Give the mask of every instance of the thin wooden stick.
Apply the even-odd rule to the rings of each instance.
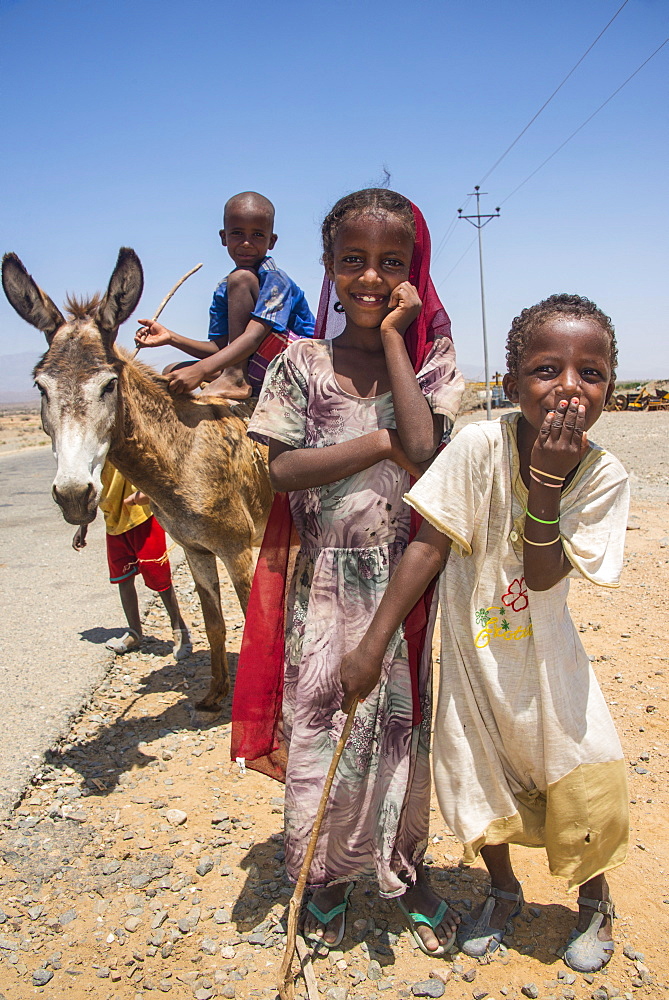
[[[200,263],[184,274],[162,300],[157,310],[152,318],[151,322],[155,322],[158,318],[169,301],[182,284],[191,276],[199,270],[204,265]],[[139,344],[132,355],[132,359],[134,359],[141,347],[145,345]]]
[[[305,888],[328,800],[332,783],[339,761],[353,725],[358,701],[356,698],[349,710],[346,721],[334,752],[324,786],[316,817],[304,859],[293,894],[289,903],[286,949],[280,971],[281,978],[278,989],[280,1000],[294,1000],[294,985],[291,968],[296,942],[298,918]]]
[[[308,1000],[319,1000],[319,992],[316,978],[311,960],[311,953],[302,935],[297,934],[296,939],[296,950],[300,963],[302,973],[307,988]]]

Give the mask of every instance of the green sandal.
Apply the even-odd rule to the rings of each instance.
[[[356,882],[350,882],[346,888],[343,902],[334,906],[329,911],[324,912],[314,903],[310,900],[305,907],[309,910],[325,928],[339,914],[343,915],[339,931],[336,940],[332,942],[328,942],[321,936],[311,933],[305,936],[305,940],[312,946],[322,946],[328,950],[337,948],[344,936],[346,928],[346,913],[349,903],[349,898]]]
[[[396,902],[409,923],[409,930],[415,942],[423,953],[431,957],[441,957],[450,952],[457,951],[456,938],[457,931],[453,931],[451,935],[443,945],[439,945],[437,949],[433,950],[428,949],[415,928],[420,925],[429,926],[434,932],[442,921],[449,908],[449,904],[443,899],[432,918],[418,912],[410,912],[403,903],[400,896]]]

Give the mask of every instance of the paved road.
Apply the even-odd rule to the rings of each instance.
[[[67,729],[69,719],[78,712],[104,674],[112,656],[103,645],[111,635],[122,635],[124,621],[116,588],[109,585],[106,567],[103,520],[101,514],[89,529],[86,549],[77,554],[70,546],[75,527],[67,525],[49,493],[56,466],[50,451],[46,449],[31,449],[0,457],[0,605],[2,609],[0,638],[0,819],[7,815],[44,753]]]

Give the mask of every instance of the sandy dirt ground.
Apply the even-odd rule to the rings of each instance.
[[[0,454],[10,453],[32,447],[39,447],[50,446],[50,439],[42,429],[37,407],[29,404],[8,404],[0,406]]]
[[[282,786],[252,772],[243,775],[229,762],[230,702],[215,720],[198,715],[192,707],[207,685],[208,661],[201,612],[184,567],[175,574],[180,600],[195,639],[195,655],[177,666],[164,651],[170,628],[161,607],[153,605],[146,617],[147,640],[143,653],[118,659],[66,738],[47,755],[22,800],[0,832],[0,993],[6,1000],[86,998],[133,1000],[162,993],[177,998],[273,998],[283,950],[283,913],[291,892],[282,863]],[[548,872],[542,851],[512,848],[514,864],[524,886],[526,906],[498,956],[483,964],[459,955],[447,960],[430,959],[415,948],[395,905],[378,900],[373,882],[357,883],[342,948],[313,962],[322,998],[365,1000],[426,995],[459,998],[561,998],[662,997],[669,988],[669,847],[668,818],[669,726],[667,721],[669,540],[666,454],[669,414],[605,414],[594,438],[621,456],[632,472],[634,496],[622,588],[606,592],[576,580],[569,605],[616,721],[628,764],[632,825],[628,862],[609,876],[617,908],[615,956],[606,970],[592,977],[570,973],[556,954],[574,925],[575,901]],[[463,912],[475,907],[486,891],[484,867],[460,868],[458,844],[445,827],[434,800],[428,861],[433,885]],[[244,622],[227,579],[222,587],[233,671]],[[307,995],[300,978],[296,995]]]

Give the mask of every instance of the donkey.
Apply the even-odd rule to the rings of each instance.
[[[216,555],[221,558],[231,578],[244,613],[247,606],[253,571],[252,546],[260,544],[272,499],[265,450],[246,436],[246,424],[225,401],[198,402],[191,396],[169,394],[167,380],[114,345],[119,327],[134,311],[144,288],[141,262],[132,249],[122,247],[105,296],[80,301],[71,296],[66,304],[67,319],[33,280],[15,253],[3,258],[2,281],[8,300],[21,317],[45,334],[49,347],[33,372],[41,397],[42,424],[51,441],[57,468],[52,493],[68,524],[88,524],[95,518],[101,491],[101,470],[107,458],[137,487],[149,496],[159,521],[184,549],[200,599],[211,655],[210,690],[196,708],[217,712],[229,690],[225,624],[221,609]]]

